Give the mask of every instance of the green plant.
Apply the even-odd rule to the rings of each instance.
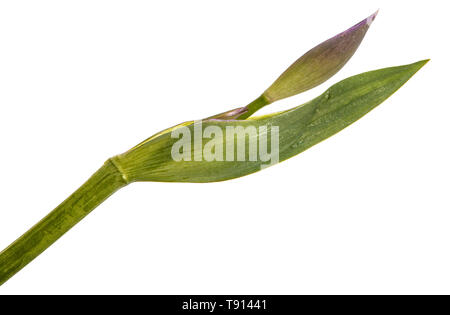
[[[308,90],[324,82],[342,68],[355,52],[365,35],[376,14],[374,14],[356,25],[315,47],[300,58],[283,73],[265,92],[249,105],[231,110],[202,120],[202,130],[212,126],[216,134],[226,134],[229,127],[245,129],[250,126],[262,132],[244,134],[246,141],[259,143],[270,135],[267,126],[277,126],[277,161],[283,161],[303,151],[338,132],[363,116],[390,96],[420,69],[428,60],[420,61],[412,64],[373,71],[350,77],[334,85],[318,97],[304,104],[288,110],[259,117],[250,117],[259,109],[273,102]],[[190,145],[185,159],[177,160],[173,158],[174,147],[178,140],[172,134],[182,131],[195,134],[196,122],[189,121],[158,133],[126,152],[111,158],[84,184],[60,205],[2,252],[0,254],[0,286],[41,253],[113,193],[132,182],[141,181],[178,182],[211,182],[227,180],[250,174],[259,170],[267,165],[267,160],[252,159],[247,151],[241,160],[220,158],[218,153],[221,149],[230,147],[238,149],[234,138],[216,137],[210,148],[213,155],[218,158],[206,160],[202,157],[203,146]],[[272,140],[271,147],[276,144]]]

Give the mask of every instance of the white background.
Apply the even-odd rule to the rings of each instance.
[[[315,89],[267,107],[262,114],[296,106],[320,94],[335,82],[365,71],[432,58],[430,62],[391,98],[352,126],[294,158],[256,174],[226,182],[208,184],[134,183],[115,194],[1,288],[0,293],[61,293],[232,294],[349,294],[450,293],[449,137],[450,133],[448,18],[445,1],[197,1],[88,1],[1,1],[0,6],[0,166],[0,249],[3,249],[72,193],[109,157],[122,152],[156,132],[180,122],[201,118],[247,104],[268,87],[295,59],[320,42],[348,28],[380,8],[380,12],[355,56],[335,77]]]

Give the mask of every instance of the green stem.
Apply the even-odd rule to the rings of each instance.
[[[244,114],[243,114],[238,118],[241,120],[245,119],[249,117],[257,111],[263,107],[271,103],[271,101],[263,94],[246,106],[247,110]]]
[[[208,119],[232,120],[243,120],[249,117],[257,111],[268,104],[273,103],[263,94],[246,106],[237,108],[232,110],[221,113],[207,118]]]
[[[82,219],[117,190],[127,185],[127,181],[111,159],[110,159],[96,172],[76,191],[55,209],[3,251],[0,254],[0,286],[45,250]]]

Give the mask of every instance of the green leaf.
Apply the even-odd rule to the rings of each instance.
[[[279,127],[279,160],[282,161],[294,156],[338,132],[357,120],[388,98],[419,70],[429,60],[423,60],[409,65],[387,68],[357,75],[344,80],[334,85],[320,96],[309,102],[289,110],[269,115],[241,120],[227,120],[207,119],[202,121],[203,130],[210,126],[218,127],[225,136],[227,127],[270,127]],[[138,181],[185,182],[210,182],[227,180],[250,174],[263,168],[267,163],[259,159],[255,161],[249,161],[249,155],[246,151],[246,161],[183,161],[174,161],[171,154],[174,144],[179,140],[171,137],[172,132],[180,128],[187,128],[192,135],[195,131],[195,126],[193,122],[187,122],[158,134],[152,137],[130,150],[113,158],[129,182]],[[224,138],[220,144],[225,153],[227,146],[233,146],[236,153],[238,149],[236,141]],[[268,133],[248,134],[245,140],[259,142]],[[201,156],[203,147],[197,148],[193,144],[189,152],[191,157]]]

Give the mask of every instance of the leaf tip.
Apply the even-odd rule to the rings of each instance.
[[[430,61],[432,59],[426,59],[419,61],[415,63],[417,66],[417,72],[420,69]]]

